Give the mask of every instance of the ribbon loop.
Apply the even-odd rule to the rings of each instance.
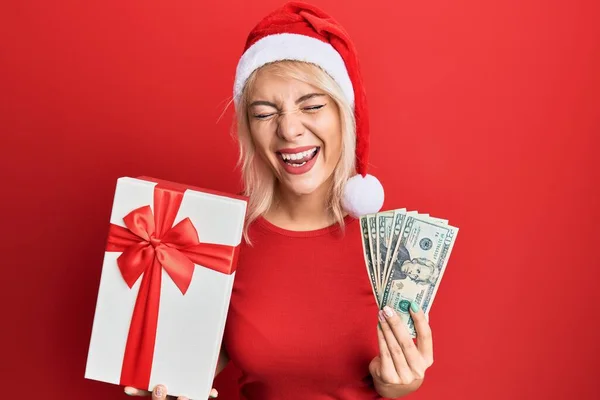
[[[144,240],[148,241],[155,231],[155,223],[153,214],[150,206],[143,206],[131,212],[123,218],[126,227],[134,234]]]

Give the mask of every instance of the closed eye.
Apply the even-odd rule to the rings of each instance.
[[[254,115],[254,118],[259,119],[266,119],[274,115],[275,115],[275,113],[271,113],[269,114],[262,114]]]
[[[265,113],[261,114],[256,114],[252,116],[257,119],[262,120],[272,117],[272,116],[278,114],[276,113]],[[324,107],[327,104],[324,104],[320,105],[316,105],[304,107],[303,110],[309,112],[316,111]]]
[[[325,106],[324,104],[322,105],[318,105],[310,106],[303,108],[304,110],[309,111],[315,111],[319,109],[320,109]]]

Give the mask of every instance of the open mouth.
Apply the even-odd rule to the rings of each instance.
[[[320,147],[316,146],[312,148],[305,151],[300,152],[296,153],[285,153],[277,152],[278,156],[283,160],[283,162],[292,167],[300,167],[304,165],[315,157],[320,149]]]

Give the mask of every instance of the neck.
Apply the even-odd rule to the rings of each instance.
[[[290,191],[279,185],[276,187],[275,196],[275,201],[273,207],[266,213],[265,217],[272,223],[285,229],[296,230],[311,230],[323,228],[331,225],[334,221],[333,216],[328,208],[328,193],[330,185],[326,183],[309,194],[299,195]]]

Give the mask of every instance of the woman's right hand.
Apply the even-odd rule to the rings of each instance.
[[[179,400],[189,400],[188,398],[183,396],[177,397],[171,396],[167,396],[167,388],[163,385],[157,385],[152,392],[147,391],[138,389],[128,386],[124,388],[125,393],[131,396],[151,396],[153,400],[170,400],[174,399]],[[210,398],[217,398],[218,392],[213,388],[210,393]]]

